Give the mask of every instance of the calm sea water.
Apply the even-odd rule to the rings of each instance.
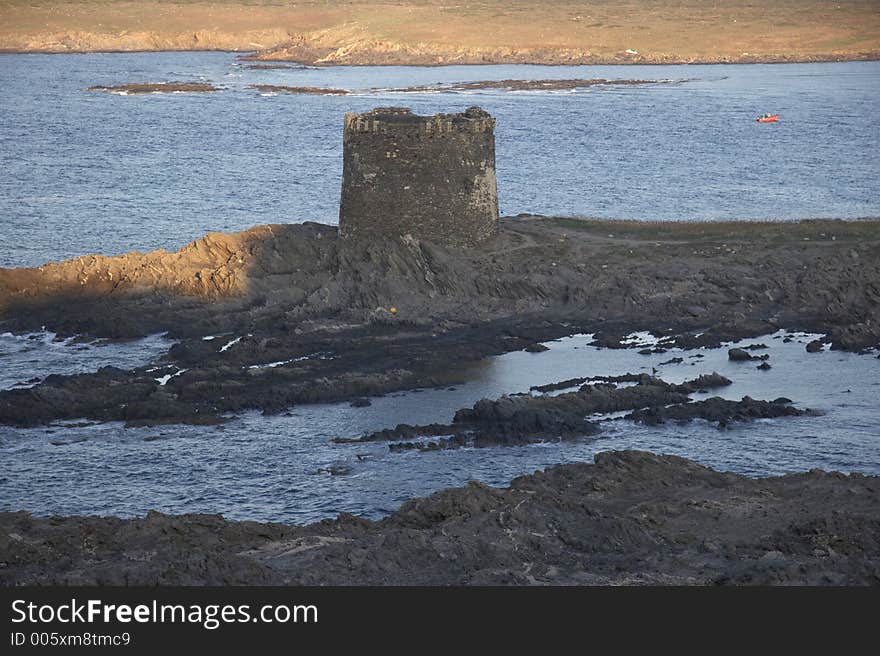
[[[0,510],[28,509],[38,514],[99,514],[138,516],[149,510],[221,513],[229,517],[302,523],[334,516],[342,510],[375,518],[391,512],[407,499],[473,479],[504,486],[514,477],[562,462],[590,461],[597,451],[634,448],[681,455],[720,469],[753,475],[770,475],[818,468],[880,475],[880,361],[875,356],[827,351],[809,355],[804,348],[808,334],[784,344],[781,333],[759,338],[770,347],[772,370],[759,372],[753,363],[729,363],[726,347],[642,356],[634,350],[607,350],[588,346],[589,337],[577,336],[548,343],[550,350],[540,354],[517,352],[486,359],[467,383],[454,388],[394,394],[374,399],[370,408],[351,408],[347,403],[294,407],[288,415],[266,417],[256,412],[246,413],[222,427],[176,426],[128,429],[117,423],[85,426],[58,425],[27,430],[0,427]],[[385,444],[333,444],[333,437],[352,437],[400,423],[450,422],[457,408],[469,406],[481,398],[528,390],[530,386],[581,376],[649,371],[655,366],[670,383],[718,370],[735,384],[711,392],[730,399],[791,397],[798,406],[822,410],[823,416],[758,421],[720,430],[704,422],[648,428],[625,421],[608,421],[599,437],[572,443],[420,453],[391,454]],[[7,336],[0,343],[0,362],[11,368],[34,355],[32,349],[52,349],[55,367],[82,371],[102,365],[110,353],[122,360],[148,362],[159,337],[132,344],[87,348],[40,339]],[[674,356],[685,358],[682,364],[660,365]],[[0,383],[6,388],[15,383],[12,376]]]
[[[315,70],[249,70],[230,53],[140,53],[72,55],[0,55],[0,266],[26,266],[92,252],[110,254],[159,248],[174,249],[212,230],[231,231],[262,223],[305,221],[336,222],[341,172],[342,114],[383,105],[409,105],[417,112],[458,111],[478,103],[497,117],[497,152],[500,201],[502,214],[531,213],[668,220],[843,218],[880,216],[880,62],[782,65],[582,67],[498,66],[445,67],[344,67]],[[486,79],[576,78],[673,80],[664,85],[593,88],[577,92],[490,92],[399,94],[366,91],[350,96],[262,95],[246,86],[258,83],[367,89]],[[201,79],[225,87],[220,93],[123,96],[84,90],[90,85]],[[766,111],[783,115],[780,124],[758,125],[753,119]]]

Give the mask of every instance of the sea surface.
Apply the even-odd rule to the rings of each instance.
[[[477,103],[495,115],[501,212],[675,221],[880,217],[880,63],[709,66],[551,67],[534,66],[385,67],[249,70],[230,53],[144,53],[73,55],[0,55],[0,266],[29,266],[88,253],[118,254],[134,250],[175,249],[209,231],[233,231],[264,223],[315,221],[335,223],[341,177],[342,114],[387,105],[408,105],[419,113],[455,112]],[[772,370],[759,372],[753,363],[730,363],[725,347],[641,356],[635,351],[592,348],[590,336],[576,335],[549,343],[544,354],[517,352],[483,360],[461,386],[386,395],[362,409],[343,404],[299,406],[277,417],[247,412],[218,427],[172,426],[137,428],[72,420],[29,430],[0,427],[0,510],[28,510],[38,514],[143,515],[146,511],[223,513],[226,517],[304,523],[348,512],[380,518],[410,498],[475,479],[494,485],[554,464],[590,460],[598,450],[633,448],[682,455],[717,468],[761,477],[816,468],[880,475],[880,360],[873,354],[804,351],[811,336],[775,334],[751,341],[767,343]],[[797,406],[821,410],[821,416],[758,421],[721,430],[706,422],[648,428],[605,416],[601,435],[574,442],[517,447],[392,454],[385,444],[333,444],[334,437],[354,437],[398,423],[450,422],[456,410],[478,401],[573,377],[653,371],[673,383],[717,370],[735,383],[711,393],[734,399],[790,397]],[[60,338],[45,332],[29,335],[0,334],[0,389],[28,387],[50,375],[94,371],[103,366],[131,367],[156,361],[173,343],[161,334],[125,343]],[[575,91],[508,92],[500,91],[393,93],[388,88],[474,80],[592,78],[662,80],[661,84],[592,87]],[[224,87],[218,93],[123,95],[85,90],[92,85],[200,80]],[[261,94],[251,84],[334,87],[356,91],[351,96]],[[780,112],[781,122],[762,126],[753,119],[764,112]],[[650,335],[635,335],[634,342],[651,343]]]
[[[497,163],[501,214],[531,213],[612,218],[672,220],[851,218],[880,216],[880,62],[769,65],[346,67],[313,69],[251,70],[232,53],[135,53],[67,55],[0,55],[0,266],[29,266],[88,253],[117,254],[133,250],[176,249],[209,231],[235,231],[265,223],[313,221],[336,223],[341,176],[341,139],[344,112],[404,104],[419,113],[456,112],[478,103],[497,117]],[[393,93],[390,88],[474,80],[588,78],[662,80],[663,84],[593,87],[574,91]],[[87,90],[88,86],[161,81],[205,81],[224,88],[216,93],[121,95]],[[349,96],[271,94],[248,88],[255,84],[345,88],[357,92]],[[760,125],[754,119],[765,112],[780,113],[780,123]]]
[[[150,508],[172,513],[197,512],[220,513],[229,518],[306,523],[348,512],[376,519],[398,508],[405,500],[474,479],[493,485],[507,485],[512,478],[560,463],[590,461],[596,452],[613,449],[639,449],[684,456],[718,469],[756,476],[801,472],[813,468],[880,475],[880,360],[875,355],[831,351],[809,354],[804,345],[815,336],[796,333],[788,343],[783,332],[721,347],[640,356],[635,349],[604,349],[590,346],[591,336],[578,335],[546,343],[550,350],[539,354],[516,352],[486,359],[473,370],[469,382],[449,388],[412,391],[373,398],[370,407],[354,408],[346,403],[299,406],[277,417],[248,411],[220,427],[188,426],[125,428],[123,424],[68,421],[33,429],[0,428],[0,510],[26,509],[38,515],[85,514],[141,516]],[[715,370],[733,380],[733,385],[692,396],[697,399],[712,395],[738,400],[747,395],[759,399],[791,398],[797,407],[819,410],[823,415],[757,421],[721,429],[704,421],[648,427],[605,415],[600,435],[573,442],[418,453],[391,453],[385,443],[335,444],[334,437],[355,437],[400,423],[450,422],[456,410],[505,393],[529,392],[530,386],[585,376],[652,372],[675,384]],[[51,349],[58,369],[84,371],[103,366],[111,355],[131,366],[148,363],[164,339],[160,335],[135,342],[90,347],[53,341],[51,335],[2,337],[0,362],[11,368],[32,357],[35,349]],[[760,371],[754,362],[729,362],[726,349],[732,345],[766,343],[772,370]],[[650,345],[650,335],[634,335],[633,344]],[[0,384],[5,388],[21,383],[8,375]],[[679,356],[681,364],[661,364]]]

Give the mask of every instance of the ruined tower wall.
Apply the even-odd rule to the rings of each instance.
[[[341,235],[347,239],[395,237],[406,234],[450,245],[471,245],[491,236],[497,230],[498,206],[495,167],[494,118],[478,108],[472,108],[462,114],[422,117],[402,108],[379,108],[364,114],[345,114],[343,180],[339,222]]]

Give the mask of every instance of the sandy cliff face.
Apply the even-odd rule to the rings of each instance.
[[[122,295],[140,290],[158,291],[209,298],[239,294],[245,292],[245,278],[243,272],[253,254],[246,246],[251,236],[272,231],[270,226],[263,226],[244,233],[229,234],[211,233],[172,254],[162,250],[144,254],[135,252],[119,256],[88,255],[57,263],[50,263],[37,268],[0,270],[0,311],[11,306],[61,294],[70,300],[84,296]]]

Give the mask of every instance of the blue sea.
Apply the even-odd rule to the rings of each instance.
[[[635,219],[676,220],[851,218],[880,216],[880,62],[767,65],[346,67],[310,69],[253,70],[231,53],[138,53],[66,55],[0,55],[0,266],[29,266],[88,253],[117,254],[132,250],[175,249],[209,231],[237,231],[257,224],[308,221],[336,223],[341,176],[341,138],[344,113],[391,105],[409,106],[418,113],[453,112],[478,104],[497,117],[497,163],[501,213],[508,216],[520,213]],[[640,79],[665,82],[635,86],[606,85],[571,91],[498,91],[395,93],[390,88],[479,80],[554,78]],[[162,81],[204,81],[223,87],[216,93],[121,95],[86,90],[88,86]],[[355,92],[348,96],[267,94],[248,87],[257,84],[342,88]],[[761,125],[754,119],[765,112],[780,113],[780,123]]]

